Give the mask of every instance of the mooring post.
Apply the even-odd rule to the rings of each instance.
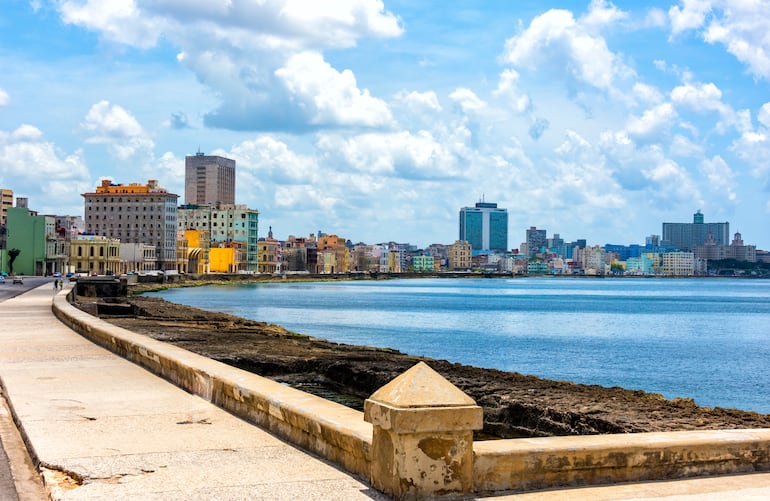
[[[472,399],[423,362],[420,362],[381,388],[365,401],[364,419],[373,425],[371,480],[374,487],[399,499],[417,499],[470,492],[472,488],[473,462],[473,431],[483,427],[483,411]]]

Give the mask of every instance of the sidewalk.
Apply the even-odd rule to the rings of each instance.
[[[0,304],[0,377],[34,458],[43,466],[53,499],[72,500],[101,499],[312,499],[347,500],[388,499],[363,482],[316,457],[302,451],[155,376],[145,370],[93,344],[61,324],[51,313],[52,290],[43,286]]]
[[[216,499],[325,500],[388,499],[361,480],[316,457],[298,449],[163,380],[141,368],[89,342],[60,323],[51,312],[52,291],[45,285],[0,304],[0,379],[35,460],[41,464],[53,500],[124,499]],[[495,500],[576,500],[659,499],[679,500],[770,499],[770,473],[558,490],[489,497]]]

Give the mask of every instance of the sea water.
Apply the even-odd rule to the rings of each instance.
[[[370,281],[281,282],[171,289],[153,294],[174,302],[281,325],[289,330],[342,343],[393,348],[408,354],[580,383],[639,389],[672,397],[693,398],[698,405],[728,407],[770,413],[770,280],[743,279],[632,279],[542,278],[494,279],[409,279]]]

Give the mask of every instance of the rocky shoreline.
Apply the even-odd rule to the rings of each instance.
[[[479,368],[404,354],[393,350],[339,344],[291,332],[279,326],[171,303],[161,299],[134,295],[124,299],[128,303],[122,316],[100,315],[109,322],[156,339],[174,344],[207,357],[322,395],[332,394],[334,399],[355,407],[380,387],[422,359],[484,407],[484,434],[499,438],[710,429],[770,428],[770,415],[731,409],[699,407],[690,399],[667,400],[660,395],[615,387],[611,388],[544,379],[510,372]]]

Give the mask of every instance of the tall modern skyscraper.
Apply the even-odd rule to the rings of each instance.
[[[488,250],[504,252],[508,250],[508,218],[507,209],[498,208],[496,203],[479,202],[473,207],[467,207],[461,208],[459,216],[459,240],[469,242],[473,250]]]
[[[705,223],[703,215],[699,209],[693,216],[693,223],[662,223],[662,240],[664,245],[672,245],[682,251],[693,252],[696,247],[704,245],[707,239],[712,238],[716,245],[724,246],[730,244],[729,226],[729,222],[711,223]]]
[[[209,204],[222,204],[235,205],[235,170],[236,164],[234,160],[218,156],[206,156],[202,151],[193,156],[185,156],[185,204],[194,204],[198,205]]]

